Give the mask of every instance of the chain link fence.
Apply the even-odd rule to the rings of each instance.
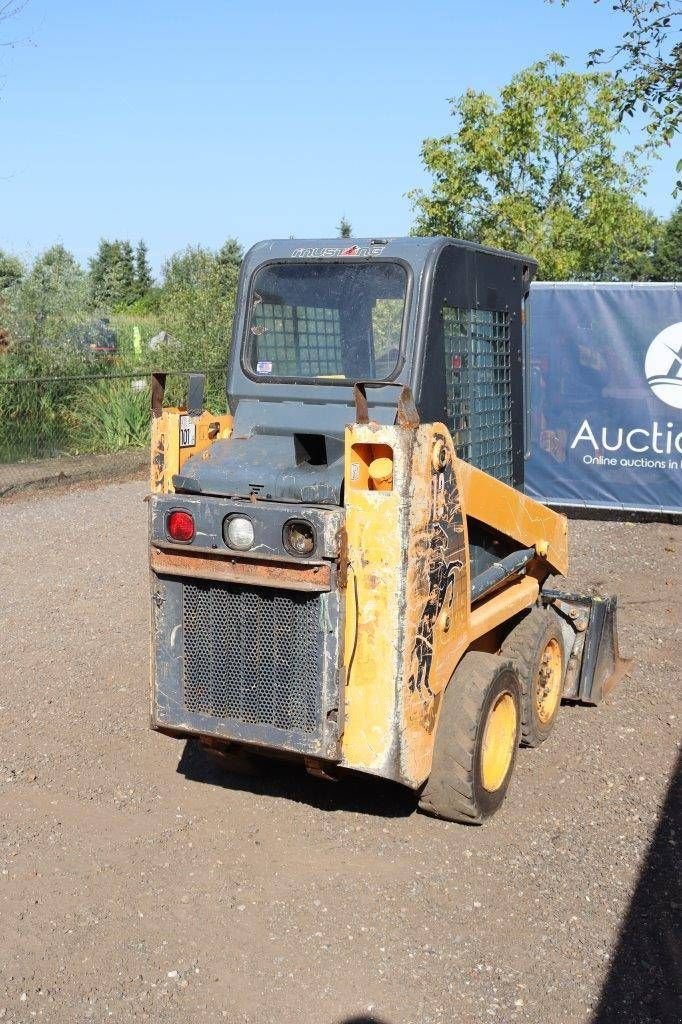
[[[145,472],[148,467],[151,413],[151,370],[138,370],[134,372],[43,377],[0,378],[0,499],[21,491],[63,481],[108,480]],[[217,414],[226,411],[226,367],[204,369],[206,380],[206,408]],[[169,405],[185,405],[189,371],[169,370],[167,374],[165,403]]]

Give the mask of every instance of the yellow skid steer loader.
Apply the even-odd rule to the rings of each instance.
[[[597,704],[622,670],[615,628],[615,599],[560,592],[550,582],[568,568],[567,519],[523,495],[527,363],[524,353],[524,306],[535,267],[530,259],[443,237],[357,240],[271,241],[258,244],[246,255],[240,278],[228,377],[229,415],[214,415],[204,408],[203,378],[190,376],[186,408],[163,408],[164,375],[154,376],[150,520],[150,558],[153,619],[151,727],[175,737],[192,737],[217,750],[301,759],[312,773],[334,778],[348,770],[393,779],[420,793],[420,807],[444,818],[477,824],[493,813],[505,798],[519,745],[536,746],[551,733],[562,699]]]

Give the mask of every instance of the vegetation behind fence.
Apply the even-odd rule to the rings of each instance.
[[[0,252],[0,494],[51,475],[71,475],[76,464],[97,466],[100,477],[126,464],[123,452],[136,453],[129,465],[139,466],[149,442],[151,369],[166,370],[168,402],[183,404],[187,372],[207,372],[206,407],[221,413],[226,407],[225,373],[241,254],[238,244],[230,240],[217,252],[194,246],[172,256],[164,265],[162,285],[153,284],[143,242],[134,253],[130,243],[103,241],[86,271],[63,246],[52,246],[30,265]],[[52,466],[38,464],[52,459]]]
[[[135,372],[44,377],[0,378],[0,497],[24,488],[64,479],[116,478],[148,466],[151,416],[151,377],[149,371],[141,369]],[[226,411],[226,368],[209,368],[206,374],[206,407],[217,414]],[[185,404],[188,373],[172,370],[166,377],[166,404],[177,405]]]
[[[150,371],[138,370],[137,372],[0,379],[0,464],[10,464],[35,459],[96,453],[113,453],[128,449],[148,447],[150,430]],[[225,368],[211,368],[207,373],[207,406],[217,413],[226,411]],[[182,404],[185,399],[185,372],[170,372],[167,381],[167,400],[169,404]]]

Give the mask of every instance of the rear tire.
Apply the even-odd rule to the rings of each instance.
[[[565,651],[563,635],[555,613],[549,610],[533,608],[510,633],[502,645],[501,654],[505,659],[511,659],[517,667],[522,690],[522,719],[521,726],[522,746],[536,747],[546,740],[554,727],[559,710],[564,683]]]
[[[457,668],[446,689],[436,735],[431,774],[423,789],[419,803],[421,809],[437,817],[470,824],[480,824],[497,810],[504,800],[513,772],[520,737],[521,691],[516,669],[511,662],[483,652],[469,652]]]

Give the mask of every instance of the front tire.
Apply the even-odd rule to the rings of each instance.
[[[522,689],[522,746],[537,747],[548,738],[554,726],[559,711],[564,681],[565,649],[563,636],[556,614],[550,610],[535,608],[526,614],[508,636],[501,648],[503,658],[511,658],[517,668]]]
[[[461,661],[445,691],[435,742],[431,774],[423,789],[419,803],[422,810],[441,818],[471,824],[480,824],[500,807],[505,797],[513,773],[520,736],[521,710],[521,690],[516,670],[511,662],[480,652],[469,652]]]

